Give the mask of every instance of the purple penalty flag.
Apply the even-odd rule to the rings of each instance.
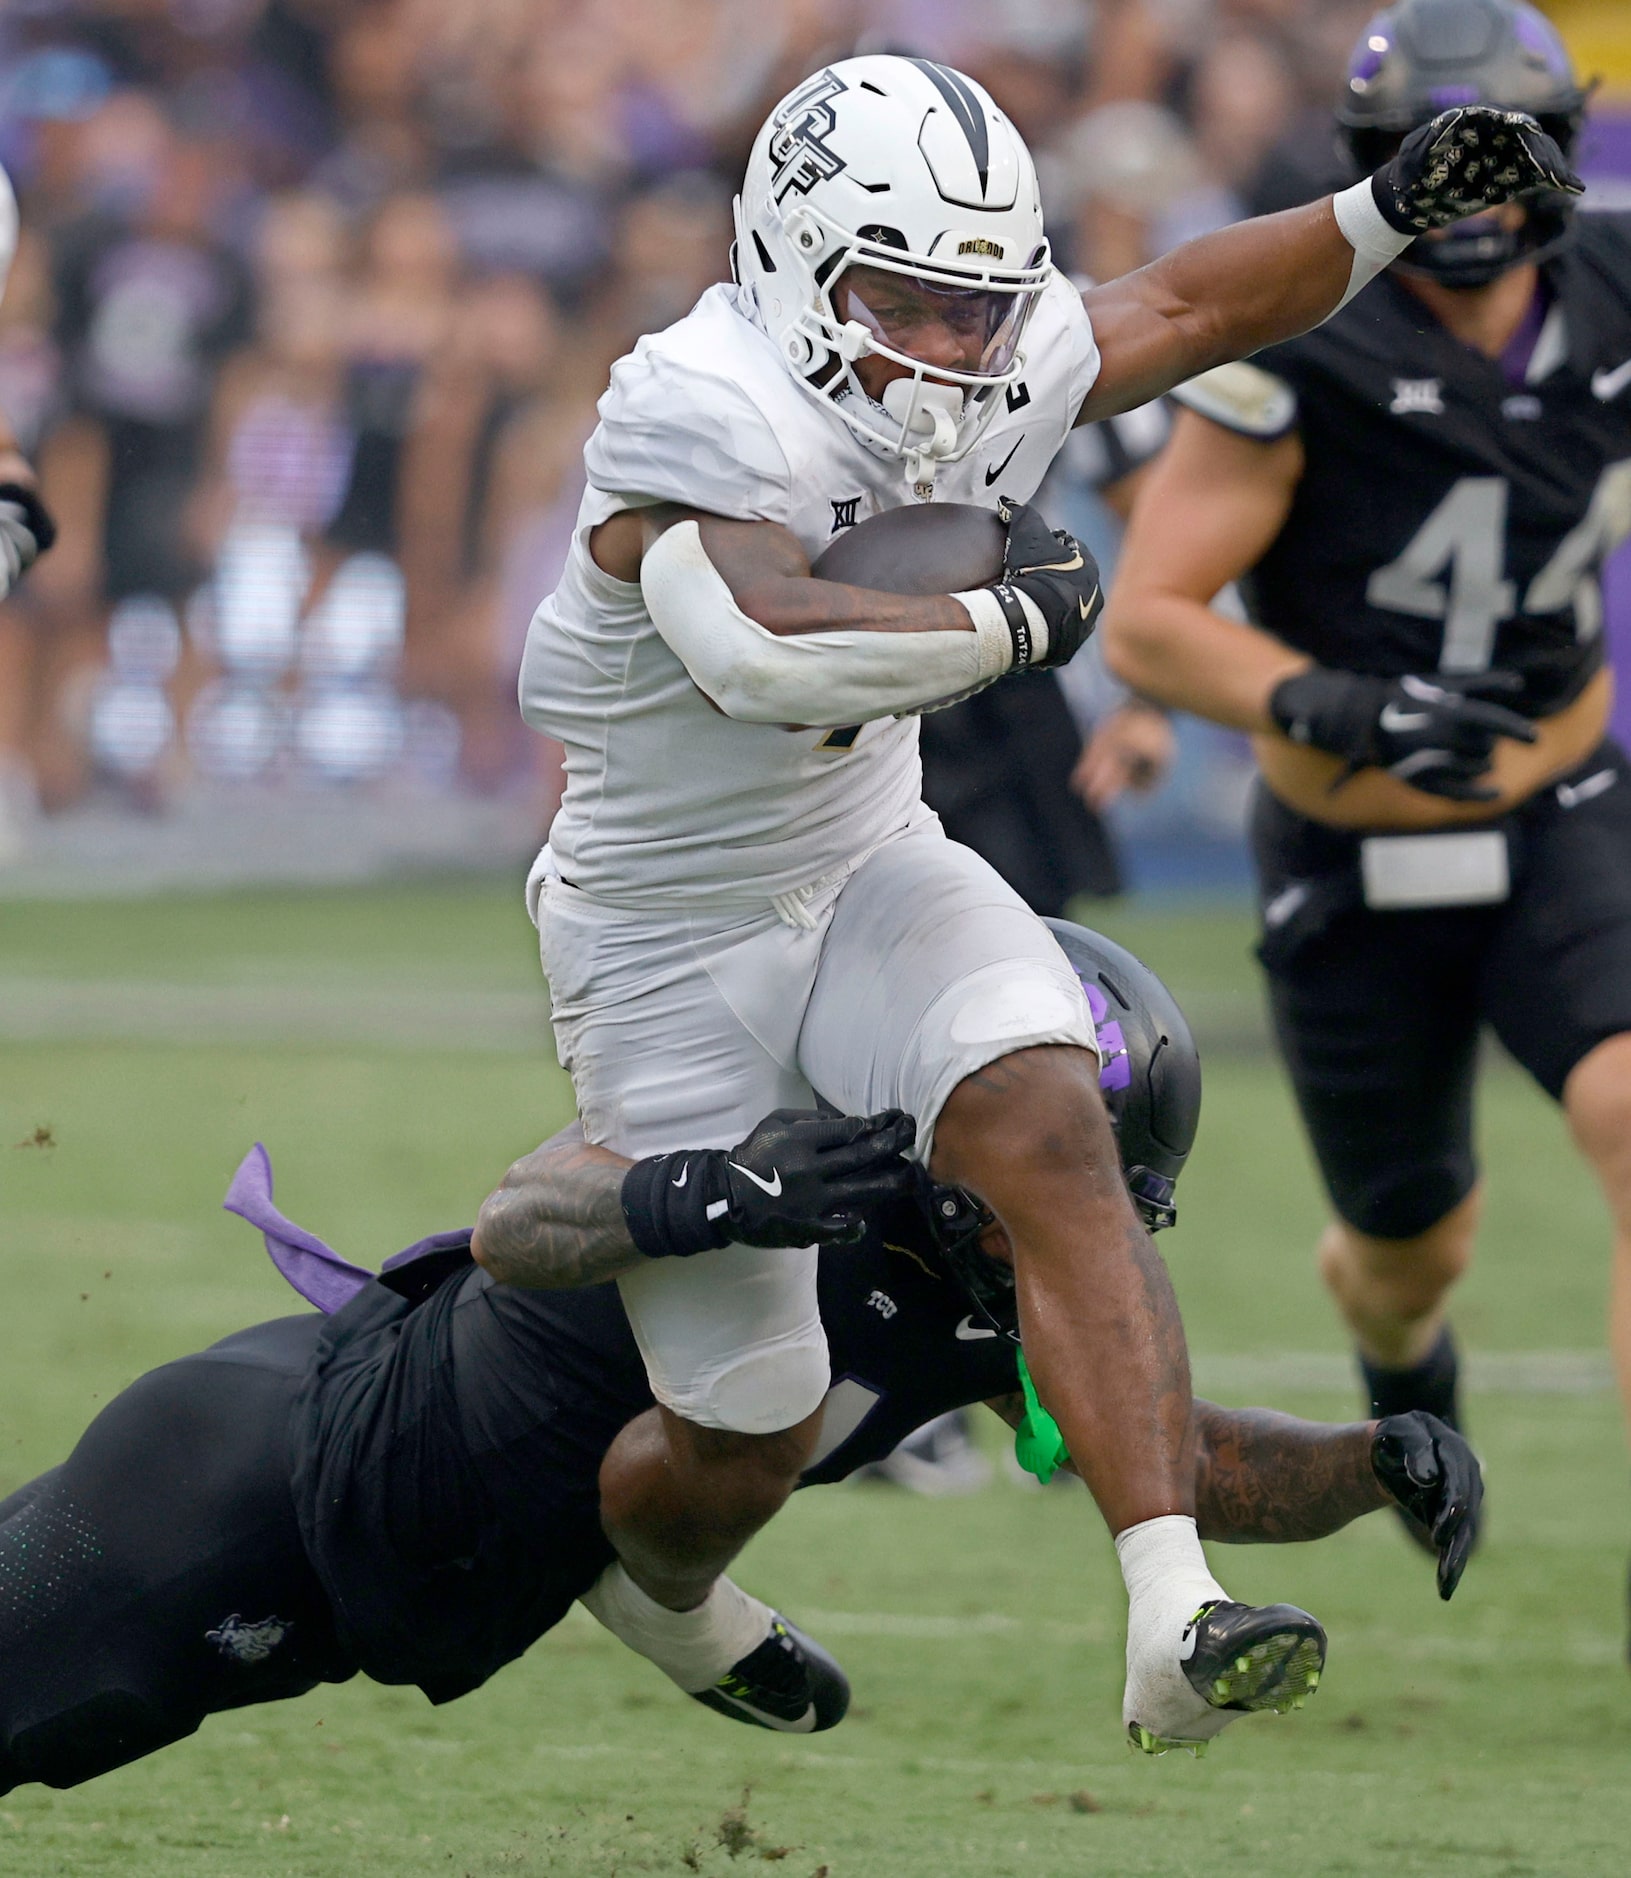
[[[375,1273],[350,1263],[314,1235],[285,1217],[274,1205],[272,1167],[265,1147],[257,1142],[240,1163],[222,1205],[260,1230],[273,1264],[296,1292],[326,1314],[335,1312],[374,1279]]]

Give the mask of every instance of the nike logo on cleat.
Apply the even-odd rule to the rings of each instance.
[[[751,1170],[731,1161],[728,1165],[748,1179],[770,1197],[779,1197],[782,1192],[782,1181],[778,1170],[772,1169],[773,1180],[767,1180]]]

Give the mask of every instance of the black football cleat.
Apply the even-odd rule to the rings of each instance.
[[[692,1693],[695,1700],[734,1720],[779,1732],[811,1733],[833,1728],[844,1718],[850,1704],[850,1684],[837,1662],[819,1645],[777,1613],[772,1613],[770,1635],[708,1689]]]
[[[1322,1625],[1308,1613],[1285,1603],[1258,1608],[1227,1600],[1203,1606],[1184,1630],[1181,1667],[1190,1685],[1210,1708],[1221,1711],[1285,1713],[1301,1707],[1320,1684],[1328,1644]],[[1199,1756],[1208,1744],[1203,1740],[1164,1737],[1133,1721],[1128,1730],[1133,1747],[1158,1755],[1173,1747],[1186,1747]]]

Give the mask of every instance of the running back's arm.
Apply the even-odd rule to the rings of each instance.
[[[623,1179],[632,1162],[608,1150],[585,1143],[580,1123],[575,1122],[514,1164],[482,1205],[471,1243],[472,1255],[496,1280],[529,1289],[571,1289],[603,1283],[646,1262],[631,1239],[621,1202]]]
[[[1217,613],[1210,604],[1221,590],[1256,564],[1284,526],[1303,470],[1303,447],[1296,432],[1267,443],[1239,436],[1190,410],[1178,414],[1170,444],[1147,472],[1127,528],[1101,627],[1106,662],[1117,677],[1141,695],[1251,733],[1274,730],[1267,703],[1278,682],[1311,661],[1261,629]]]

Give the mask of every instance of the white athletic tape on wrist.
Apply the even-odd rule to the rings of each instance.
[[[671,526],[645,554],[640,579],[651,620],[699,688],[730,718],[746,722],[835,728],[913,712],[941,700],[979,687],[980,634],[955,629],[908,632],[850,630],[777,636],[746,615],[709,559],[694,521]]]
[[[632,1650],[650,1660],[684,1691],[694,1694],[713,1686],[732,1666],[754,1650],[770,1633],[772,1614],[764,1603],[748,1595],[723,1575],[716,1579],[707,1599],[694,1610],[679,1613],[657,1603],[632,1580],[620,1562],[614,1562],[579,1600],[593,1616]]]
[[[1369,177],[1332,197],[1332,206],[1339,229],[1356,252],[1347,290],[1333,313],[1339,311],[1376,277],[1394,263],[1416,239],[1415,234],[1398,232],[1385,218],[1377,204]]]
[[[984,683],[1003,675],[1012,667],[1014,654],[1013,635],[997,595],[989,588],[956,592],[950,596],[961,604],[973,620],[979,656],[978,681]],[[1035,612],[1033,631],[1041,618],[1032,604],[1017,596]],[[1042,645],[1046,645],[1047,631],[1045,622],[1040,625]]]
[[[1235,1711],[1213,1709],[1195,1690],[1183,1673],[1180,1654],[1184,1631],[1202,1606],[1228,1597],[1210,1572],[1193,1517],[1172,1515],[1154,1518],[1118,1533],[1115,1544],[1128,1594],[1127,1676],[1123,1710],[1123,1724],[1136,1722],[1167,1739],[1198,1740],[1211,1738],[1238,1716]]]

